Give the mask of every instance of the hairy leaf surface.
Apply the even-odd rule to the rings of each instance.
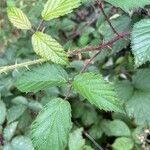
[[[44,7],[44,9],[42,13],[42,16],[44,20],[50,20],[54,18],[56,18],[60,16],[62,16],[71,12],[72,12],[73,9],[78,7],[80,4],[81,0],[48,0]]]
[[[63,49],[63,47],[54,39],[50,36],[41,32],[36,32],[32,37],[32,43],[34,51],[43,58],[47,60],[49,60],[53,62],[58,64],[62,64],[64,65],[68,64],[68,59],[67,55]]]
[[[27,17],[22,11],[23,10],[18,9],[20,8],[12,7],[8,7],[7,9],[8,17],[10,21],[13,25],[19,29],[27,29],[27,30],[31,29],[31,24]]]
[[[68,76],[66,72],[61,66],[54,64],[45,64],[43,65],[33,69],[30,71],[25,72],[17,81],[16,85],[18,89],[24,92],[33,92],[41,90],[47,87],[58,86],[65,84],[68,80]]]
[[[92,104],[93,104],[99,108],[107,111],[116,111],[121,112],[123,111],[121,103],[118,98],[114,88],[112,84],[105,81],[102,76],[94,73],[86,73],[76,76],[73,85],[76,90]]]
[[[131,37],[132,43],[132,51],[134,55],[135,59],[135,65],[138,67],[148,61],[150,61],[150,19],[144,19],[139,22],[135,24],[132,32],[132,39]]]
[[[69,132],[72,126],[71,119],[71,111],[70,104],[66,101],[63,100],[59,98],[58,98],[50,101],[40,113],[37,117],[32,126],[32,140],[34,145],[37,150],[48,150],[46,149],[53,150],[64,150],[68,140],[69,134]]]

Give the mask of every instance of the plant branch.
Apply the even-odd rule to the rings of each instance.
[[[43,25],[44,21],[43,19],[42,19],[37,28],[36,31],[40,31]]]
[[[112,23],[111,23],[109,18],[105,12],[103,8],[103,6],[101,2],[98,1],[100,0],[96,0],[97,3],[99,8],[104,16],[109,25],[114,33],[117,35],[119,35],[119,34],[113,26]]]
[[[94,138],[89,135],[86,131],[83,131],[83,133],[95,146],[100,150],[104,150],[95,140]]]
[[[93,46],[84,48],[69,52],[70,55],[74,55],[79,53],[91,51],[99,51],[99,50],[107,48],[111,46],[116,42],[119,40],[124,39],[122,38],[126,38],[125,37],[130,35],[130,32],[121,32],[123,33],[119,33],[119,35],[118,35],[111,40],[107,42],[105,42],[102,44],[98,46]]]
[[[30,61],[18,64],[8,66],[0,67],[0,74],[9,72],[9,71],[21,68],[25,67],[28,68],[28,66],[29,66],[42,63],[47,61],[43,59],[38,59],[36,60]]]
[[[88,68],[88,67],[97,56],[101,53],[102,49],[99,51],[90,58],[85,64],[80,73],[84,73]]]

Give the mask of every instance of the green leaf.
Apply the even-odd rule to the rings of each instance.
[[[69,150],[83,150],[83,148],[85,144],[85,138],[84,140],[82,136],[83,128],[78,128],[80,129],[77,129],[71,133],[70,132],[69,141]]]
[[[133,87],[132,83],[127,80],[125,80],[123,81],[117,82],[115,85],[117,93],[120,98],[126,102],[128,100],[132,97],[134,91],[134,87]]]
[[[13,150],[34,150],[34,148],[31,141],[28,137],[22,136],[18,136],[14,138],[11,143],[12,149]]]
[[[111,4],[117,7],[119,7],[125,11],[127,11],[127,12],[132,9],[134,8],[143,7],[145,5],[146,5],[150,4],[150,1],[148,0],[137,0],[139,1],[135,0],[104,0]]]
[[[135,89],[136,87],[136,89],[141,91],[145,91],[149,92],[150,90],[150,69],[139,69],[134,75],[132,79],[132,86],[133,84]]]
[[[131,99],[127,102],[126,107],[127,112],[129,116],[135,118],[135,122],[139,125],[145,125],[149,124],[150,126],[150,106],[149,108],[150,104],[150,93],[148,92],[139,91],[135,91],[134,94]]]
[[[66,72],[61,66],[53,64],[45,64],[41,66],[35,68],[30,71],[25,72],[17,81],[16,85],[19,90],[25,92],[37,92],[37,91],[45,89],[46,87],[59,86],[64,84],[68,82],[68,76]]]
[[[62,16],[69,13],[73,11],[73,9],[78,7],[80,4],[81,0],[48,0],[44,7],[44,9],[42,13],[42,15],[43,19],[48,21],[49,20],[56,18],[59,18],[57,17]]]
[[[131,134],[129,127],[122,121],[121,120],[117,120],[111,121],[106,120],[102,122],[102,126],[103,130],[104,131],[106,135],[111,136],[130,136]]]
[[[28,101],[25,97],[21,96],[19,96],[15,97],[13,100],[12,98],[12,103],[15,104],[17,104],[28,105]]]
[[[37,117],[32,126],[32,140],[34,145],[37,150],[46,150],[50,148],[53,150],[64,150],[68,140],[70,130],[72,126],[71,119],[71,111],[70,104],[66,101],[60,98],[58,98],[50,101],[40,113]]]
[[[4,102],[0,100],[0,124],[1,126],[4,122],[6,117],[6,107]]]
[[[103,131],[102,130],[101,121],[96,121],[98,122],[94,122],[96,123],[90,128],[89,133],[94,139],[98,139],[102,137]]]
[[[27,107],[23,105],[16,105],[12,106],[9,110],[8,108],[7,116],[7,120],[9,124],[10,123],[16,120],[17,119],[23,114]]]
[[[19,122],[14,122],[12,123],[7,125],[4,130],[3,133],[4,138],[6,141],[10,141],[13,136],[14,136],[18,123]]]
[[[147,62],[148,61],[150,61],[150,41],[149,43],[150,37],[150,19],[144,19],[134,25],[134,28],[133,28],[131,40],[132,40],[132,51],[134,55],[135,59],[135,63],[136,67],[138,67],[143,64]]]
[[[32,37],[32,43],[34,51],[43,58],[49,61],[49,60],[55,63],[64,65],[68,64],[68,58],[66,52],[64,51],[62,46],[54,39],[50,36],[41,32],[36,32]]]
[[[75,77],[73,84],[74,88],[85,98],[92,104],[93,104],[99,108],[100,109],[107,110],[105,111],[110,111],[123,112],[123,108],[122,107],[121,102],[118,98],[114,88],[112,84],[104,80],[102,76],[94,73],[83,73],[85,74],[81,74]]]
[[[117,138],[113,144],[112,146],[114,149],[115,150],[132,150],[134,146],[134,143],[132,139],[124,137],[119,137],[121,138]]]
[[[20,8],[12,7],[8,7],[7,9],[8,17],[10,21],[13,25],[19,29],[27,29],[27,30],[31,29],[31,24],[27,17],[22,11],[23,10],[18,9]]]

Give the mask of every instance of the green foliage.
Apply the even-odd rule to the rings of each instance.
[[[118,32],[126,32],[130,30],[131,23],[131,19],[130,17],[126,15],[121,15],[123,16],[118,16],[111,19],[111,22],[114,27],[117,31]],[[116,35],[115,36],[112,30],[108,24],[107,21],[104,21],[99,27],[99,29],[98,27],[100,33],[104,36],[105,41],[108,41],[115,37]],[[114,53],[118,52],[124,48],[125,48],[129,45],[129,41],[128,41],[124,39],[117,41],[112,47],[112,53]]]
[[[6,116],[6,107],[4,102],[0,100],[0,115],[1,113],[0,118],[0,125],[4,123]]]
[[[11,146],[13,150],[34,150],[34,148],[30,139],[26,137],[22,136],[18,136],[14,138],[11,142]]]
[[[20,105],[22,104],[18,105],[15,105],[8,109],[7,118],[8,123],[15,121],[17,119],[23,114],[27,107],[24,105]]]
[[[8,17],[12,24],[18,28],[19,29],[27,29],[27,30],[31,29],[31,24],[27,17],[19,8],[13,7],[8,7],[7,9]]]
[[[42,15],[43,19],[48,21],[49,20],[56,18],[57,18],[64,15],[69,13],[72,12],[73,9],[78,7],[80,4],[80,0],[74,0],[76,1],[72,0],[48,0],[44,7],[44,9],[42,13]]]
[[[16,85],[18,89],[24,92],[34,92],[45,89],[46,87],[59,86],[64,84],[68,82],[68,76],[66,72],[61,66],[53,64],[45,64],[43,65],[33,69],[29,72],[28,71],[23,74],[17,81]],[[33,78],[30,78],[31,77]]]
[[[145,19],[135,24],[132,32],[132,51],[135,57],[135,65],[138,67],[148,61],[150,61],[150,43],[149,45],[150,34],[149,30],[150,26],[150,21],[149,19]]]
[[[102,126],[104,133],[109,136],[130,136],[131,134],[129,127],[122,121],[120,120],[109,121],[105,120],[107,121],[103,121]]]
[[[68,145],[69,149],[70,150],[82,150],[85,144],[85,139],[83,139],[82,134],[83,130],[84,129],[81,128],[77,129],[71,133],[70,132],[69,139],[69,147]]]
[[[64,51],[62,46],[58,43],[57,42],[57,41],[50,36],[41,32],[36,32],[32,37],[32,43],[34,51],[43,58],[47,60],[49,60],[55,63],[60,64],[64,64],[64,65],[68,64],[68,60],[67,55]]]
[[[134,146],[134,144],[132,140],[132,139],[124,137],[119,137],[121,138],[117,138],[113,144],[112,147],[113,145],[114,150],[132,150]]]
[[[83,73],[85,74],[81,74],[75,77],[73,85],[76,90],[92,104],[93,104],[99,108],[107,111],[114,111],[123,112],[123,107],[122,109],[121,103],[118,98],[116,94],[115,90],[112,84],[105,81],[101,75],[99,75],[92,73]]]
[[[66,149],[73,150],[93,150],[102,149],[125,150],[141,150],[142,148],[149,149],[150,123],[150,101],[150,66],[149,39],[150,35],[149,30],[149,15],[150,4],[149,0],[108,0],[102,1],[102,5],[92,0],[44,0],[30,1],[22,0],[18,1],[12,0],[1,0],[0,11],[0,97],[0,149],[7,150],[62,150]],[[78,10],[72,11],[79,6]],[[18,28],[14,28],[11,23]],[[40,55],[41,59],[37,59]],[[17,29],[24,29],[22,31]],[[36,65],[36,67],[30,67]],[[140,69],[136,68],[140,66]]]
[[[148,0],[137,0],[139,1],[135,0],[105,0],[108,2],[117,7],[119,7],[126,11],[128,11],[134,8],[143,7],[145,5],[146,5],[150,4],[150,1]]]
[[[3,132],[4,136],[4,138],[6,141],[10,141],[12,137],[13,137],[17,127],[18,123],[19,122],[14,122],[10,124],[6,126],[6,127]]]
[[[44,108],[40,113],[32,125],[32,137],[33,143],[36,148],[37,149],[41,150],[42,149],[46,150],[46,149],[50,148],[54,150],[64,150],[65,146],[66,146],[70,130],[72,125],[71,122],[71,111],[70,104],[66,101],[60,98],[56,98],[58,99],[52,99]]]

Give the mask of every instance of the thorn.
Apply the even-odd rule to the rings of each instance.
[[[27,64],[25,67],[27,70],[31,70],[30,69]]]

